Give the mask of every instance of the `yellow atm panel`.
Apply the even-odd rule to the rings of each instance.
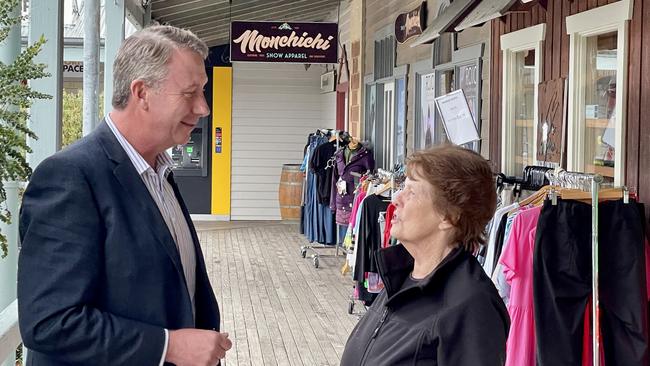
[[[212,136],[212,167],[211,214],[227,220],[230,220],[231,190],[231,146],[232,100],[232,67],[213,67],[213,99],[212,128],[211,132]]]

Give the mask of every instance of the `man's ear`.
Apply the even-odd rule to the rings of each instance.
[[[131,94],[131,98],[136,105],[137,106],[144,109],[144,110],[148,110],[149,106],[149,102],[148,98],[149,94],[149,89],[146,85],[144,81],[145,80],[137,79],[132,81],[130,87]]]

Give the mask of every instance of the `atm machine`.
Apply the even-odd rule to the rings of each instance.
[[[173,162],[173,173],[180,192],[190,214],[196,217],[203,215],[209,220],[215,219],[230,220],[231,186],[231,127],[232,95],[232,68],[228,66],[213,66],[208,73],[208,83],[210,92],[205,95],[210,106],[211,114],[199,120],[187,143],[168,150]]]
[[[211,209],[210,204],[211,186],[210,169],[211,157],[209,148],[210,144],[209,139],[210,121],[208,117],[200,119],[190,135],[189,141],[185,144],[175,146],[168,150],[169,155],[172,157],[173,163],[172,169],[176,182],[190,214],[209,214]]]
[[[183,145],[178,145],[172,148],[170,154],[174,163],[173,167],[174,175],[178,177],[208,177],[208,156],[211,152],[208,150],[209,130],[209,117],[202,117],[199,121],[191,134],[188,142]]]

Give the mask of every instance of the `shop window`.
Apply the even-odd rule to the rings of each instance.
[[[535,156],[533,152],[535,144],[535,129],[533,124],[535,119],[535,72],[536,68],[535,61],[535,50],[531,49],[514,53],[514,68],[516,72],[513,82],[514,122],[514,140],[515,144],[514,149],[514,173],[523,172],[523,168],[529,165],[534,165],[534,160]]]
[[[569,170],[600,174],[618,186],[623,183],[625,142],[624,138],[625,118],[624,101],[626,88],[627,50],[627,22],[632,16],[631,1],[623,0],[616,3],[596,8],[567,18],[567,31],[570,37],[568,146],[567,166]]]
[[[379,124],[377,140],[377,145],[381,144],[382,150],[381,152],[377,151],[376,157],[377,155],[376,165],[386,169],[391,169],[394,161],[394,138],[395,116],[395,112],[394,108],[395,104],[395,82],[388,82],[383,84],[382,91],[383,96],[381,105],[382,109],[381,123]]]
[[[459,89],[463,90],[478,131],[481,131],[480,125],[481,83],[481,60],[483,53],[483,45],[479,44],[454,51],[451,55],[451,62],[439,65],[434,69],[430,69],[430,61],[422,62],[414,65],[416,87],[415,104],[415,149],[427,148],[447,142],[448,140],[444,125],[435,104],[435,98],[449,93]],[[480,151],[480,141],[463,145],[478,152]],[[432,60],[438,58],[433,51]]]
[[[447,68],[436,68],[436,96],[442,96],[456,90],[455,75],[455,71],[453,67]],[[435,117],[433,122],[434,126],[432,139],[433,145],[438,145],[447,142],[448,138],[439,112],[436,107]]]
[[[376,123],[376,114],[377,110],[376,103],[376,84],[366,84],[365,97],[365,104],[366,108],[365,111],[364,140],[368,142],[374,146],[376,139],[376,133],[375,129]]]
[[[456,88],[463,90],[466,99],[475,124],[480,135],[481,129],[481,112],[480,108],[481,104],[481,90],[481,77],[480,58],[476,58],[469,61],[461,63],[456,65],[454,70],[456,77]],[[481,152],[481,141],[477,141],[472,143],[467,144],[467,147],[479,153]]]
[[[406,78],[403,77],[396,80],[395,85],[395,125],[394,148],[394,163],[404,163],[406,154]]]
[[[521,175],[525,166],[539,164],[536,160],[538,105],[537,86],[540,82],[541,62],[541,43],[544,39],[545,33],[545,24],[541,24],[501,36],[501,47],[504,58],[503,66],[502,129],[502,171],[509,175]]]
[[[378,80],[393,76],[393,70],[395,66],[395,57],[396,53],[395,40],[392,27],[387,27],[377,32],[375,37],[374,48],[374,76],[375,80]]]
[[[418,73],[416,77],[418,103],[419,107],[416,111],[416,149],[425,149],[433,146],[434,142],[435,128],[434,121],[436,112],[435,99],[435,72],[426,72],[424,73]]]

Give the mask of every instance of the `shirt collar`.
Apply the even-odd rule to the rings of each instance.
[[[173,160],[165,150],[156,157],[157,171],[152,168],[141,155],[128,141],[121,133],[110,117],[108,112],[105,117],[106,122],[118,141],[129,157],[139,175],[142,175],[149,170],[157,174],[162,179],[166,179],[172,169],[173,164]]]
[[[376,253],[376,260],[379,273],[385,285],[389,303],[408,289],[402,289],[402,285],[413,269],[414,265],[414,260],[403,245],[397,245],[382,249]],[[466,255],[462,249],[458,248],[454,248],[429,275],[417,283],[414,287],[418,287],[421,291],[430,286],[438,277],[452,268],[458,260]]]

